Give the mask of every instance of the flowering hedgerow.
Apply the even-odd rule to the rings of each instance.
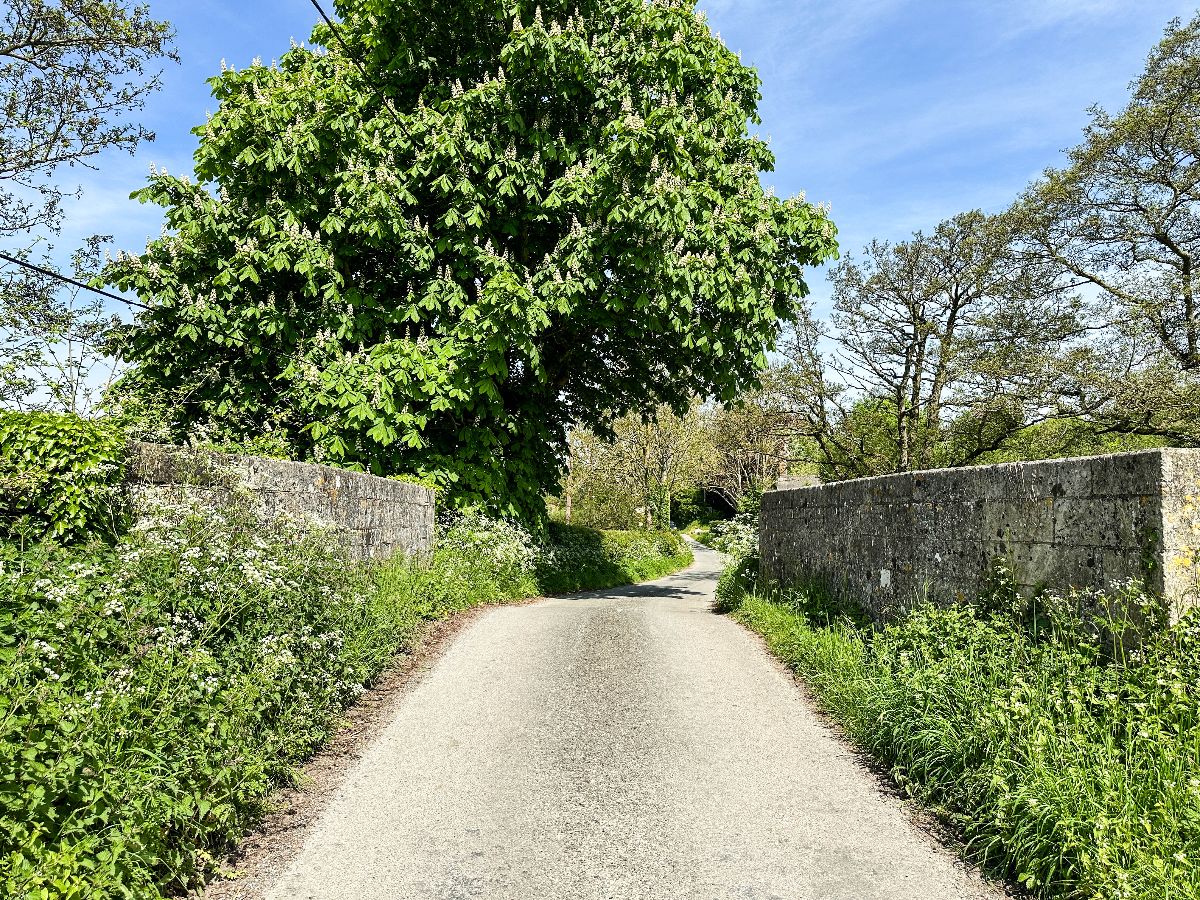
[[[159,887],[184,888],[205,868],[208,851],[235,836],[277,780],[326,735],[332,717],[374,672],[360,644],[366,627],[376,630],[369,582],[316,535],[284,523],[266,532],[238,512],[164,507],[154,521],[135,530],[115,546],[97,545],[68,552],[56,546],[8,557],[0,582],[0,865],[4,896],[157,896]]]
[[[540,593],[563,593],[600,588],[657,578],[683,568],[692,561],[692,554],[677,533],[663,531],[601,531],[551,522],[548,534],[549,539],[537,560],[536,572]]]
[[[214,857],[259,817],[270,791],[327,737],[339,711],[420,634],[422,623],[470,606],[536,595],[564,582],[555,566],[579,566],[570,579],[659,570],[643,551],[624,569],[609,539],[603,565],[591,565],[574,550],[559,558],[552,544],[539,544],[517,525],[463,516],[441,522],[437,546],[428,559],[370,567],[350,565],[328,538],[300,523],[281,521],[266,529],[243,510],[170,505],[114,543],[69,548],[47,545],[21,552],[0,546],[0,896],[59,898],[157,897],[193,888],[212,870]]]
[[[712,524],[708,530],[706,543],[713,548],[727,554],[736,559],[740,559],[758,554],[759,545],[759,514],[742,513],[729,520],[718,521]]]

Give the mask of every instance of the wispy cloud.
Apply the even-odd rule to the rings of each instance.
[[[1066,23],[1079,23],[1112,17],[1123,9],[1127,10],[1137,4],[1130,4],[1128,0],[1011,0],[1007,3],[995,5],[996,16],[1005,26],[1004,36],[1011,38],[1023,32],[1054,27]]]
[[[190,156],[184,153],[167,154],[154,147],[145,150],[136,157],[116,156],[101,159],[97,171],[85,170],[77,175],[82,192],[80,198],[65,204],[66,221],[63,233],[57,244],[67,252],[93,234],[113,235],[113,247],[130,251],[140,251],[148,237],[156,236],[161,228],[163,214],[157,206],[142,204],[129,198],[132,192],[145,185],[151,160],[173,172],[184,172],[190,170]]]

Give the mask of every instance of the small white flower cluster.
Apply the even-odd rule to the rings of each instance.
[[[740,514],[733,519],[714,524],[710,530],[712,547],[740,560],[758,552],[759,531],[757,517],[749,514]]]
[[[194,614],[176,612],[169,615],[168,624],[155,627],[151,633],[155,643],[161,650],[168,653],[183,650],[193,645],[204,631],[204,625]]]
[[[190,673],[190,678],[194,683],[199,692],[207,696],[214,695],[221,685],[221,679],[215,675],[209,675],[202,677],[199,672],[194,671]]]
[[[259,649],[263,662],[271,668],[289,668],[297,661],[289,646],[292,636],[271,634],[263,637],[259,643]]]
[[[439,545],[466,559],[484,560],[498,570],[515,573],[533,573],[539,552],[531,535],[518,524],[471,513],[442,520]]]
[[[41,661],[38,667],[46,677],[53,681],[59,680],[61,676],[54,668],[53,664],[59,657],[57,649],[46,641],[36,639],[31,642],[31,649],[39,656]]]

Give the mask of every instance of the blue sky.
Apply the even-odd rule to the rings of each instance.
[[[702,0],[714,28],[763,78],[762,132],[771,137],[778,168],[764,180],[784,195],[805,191],[810,200],[830,202],[844,249],[855,253],[870,238],[898,239],[966,209],[1000,211],[1044,168],[1061,160],[1061,151],[1078,142],[1090,105],[1098,103],[1114,111],[1124,103],[1128,86],[1171,17],[1192,17],[1198,1],[1172,0]],[[112,233],[121,249],[136,251],[161,228],[158,210],[128,201],[128,193],[142,183],[151,161],[174,172],[189,171],[196,138],[190,132],[213,106],[205,80],[219,71],[223,59],[240,68],[258,56],[268,61],[308,35],[317,15],[307,0],[149,0],[154,13],[175,23],[182,64],[167,66],[164,91],[150,99],[143,119],[159,136],[135,155],[102,158],[99,172],[76,172],[86,194],[73,208],[60,246],[66,248],[88,233]],[[829,294],[822,274],[811,278],[818,307]]]

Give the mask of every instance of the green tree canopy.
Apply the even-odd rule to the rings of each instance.
[[[7,0],[0,9],[0,251],[53,268],[49,243],[60,230],[65,202],[81,193],[61,178],[64,168],[95,166],[97,156],[112,149],[133,152],[142,141],[154,138],[133,116],[161,83],[155,62],[177,58],[172,48],[173,31],[168,23],[152,19],[147,5],[124,0]],[[101,356],[100,337],[107,325],[98,305],[61,291],[58,281],[0,260],[0,407],[35,405],[79,411],[82,383],[91,363]],[[91,240],[75,254],[76,275],[94,276],[98,241]]]
[[[1149,56],[1144,73],[1133,83],[1129,104],[1115,116],[1095,107],[1082,144],[1070,151],[1066,167],[1046,170],[1043,178],[1031,185],[1005,217],[1021,239],[1016,246],[1030,264],[1054,266],[1065,284],[1084,286],[1098,301],[1102,365],[1079,389],[1092,418],[1110,431],[1162,437],[1176,443],[1200,443],[1200,418],[1194,413],[1200,400],[1200,15],[1187,22],[1174,20]]]
[[[563,488],[572,522],[593,527],[610,528],[670,528],[671,501],[702,486],[716,453],[711,443],[711,418],[698,402],[680,416],[664,405],[649,415],[630,414],[614,422],[609,441],[587,431],[576,431],[571,434],[569,464]]]
[[[122,256],[109,278],[154,306],[129,334],[127,353],[137,364],[123,390],[188,398],[177,409],[180,430],[206,424],[245,434],[268,427],[283,431],[299,455],[380,472],[434,476],[461,501],[499,502],[527,512],[538,509],[540,492],[555,485],[572,423],[604,432],[612,418],[664,404],[683,412],[694,395],[729,397],[755,382],[764,354],[807,291],[801,270],[836,253],[834,230],[823,211],[798,198],[776,199],[758,181],[774,157],[747,125],[758,120],[759,78],[716,38],[691,3],[678,0],[437,0],[346,0],[337,4],[342,42],[324,26],[313,32],[320,49],[293,48],[275,65],[226,72],[211,81],[220,108],[197,132],[196,180],[157,173],[139,196],[166,208],[169,231],[140,257]]]

